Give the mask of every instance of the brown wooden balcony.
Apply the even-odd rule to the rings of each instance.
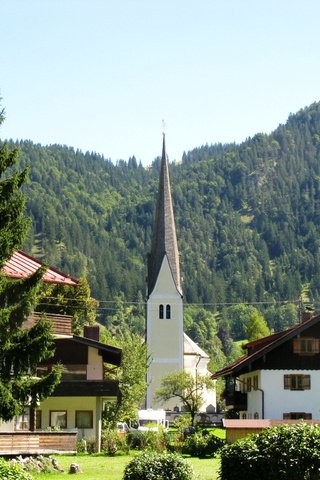
[[[231,407],[235,410],[241,411],[243,410],[247,410],[247,393],[243,393],[239,391],[235,391],[231,392],[225,392],[225,396],[226,406]]]

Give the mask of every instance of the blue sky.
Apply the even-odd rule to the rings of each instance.
[[[240,142],[259,132],[270,133],[292,113],[320,99],[320,1],[316,0],[166,0],[159,2],[144,0],[1,0],[0,56],[0,92],[6,112],[6,119],[0,130],[0,138],[29,139],[42,144],[58,143],[100,153],[114,161],[134,156],[148,166],[161,151],[162,119],[166,124],[168,159],[180,161],[183,152],[206,143]]]

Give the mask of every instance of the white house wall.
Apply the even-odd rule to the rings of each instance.
[[[239,378],[243,380],[250,376],[258,375],[259,383],[259,387],[264,393],[264,419],[283,419],[283,413],[297,412],[312,413],[312,419],[320,419],[320,371],[314,370],[262,370],[253,372],[247,375],[243,375]],[[248,402],[246,412],[241,412],[241,414],[246,413],[247,419],[253,419],[256,412],[261,420],[262,416],[262,392],[259,390],[251,390],[247,395]],[[309,390],[296,390],[284,389],[284,375],[289,375],[294,374],[310,375],[311,387]]]

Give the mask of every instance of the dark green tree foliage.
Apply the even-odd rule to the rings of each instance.
[[[239,303],[297,301],[304,284],[310,284],[310,298],[316,305],[320,292],[320,139],[320,103],[316,103],[292,116],[269,135],[258,134],[239,145],[206,145],[184,154],[182,163],[170,165],[170,173],[179,247],[183,264],[184,294],[187,303],[211,303],[213,311],[221,308],[219,304],[234,302]],[[27,188],[28,195],[27,210],[33,221],[33,226],[25,245],[27,251],[77,277],[87,277],[94,297],[100,300],[113,300],[122,294],[127,301],[134,301],[145,292],[146,256],[150,248],[153,212],[158,183],[159,158],[148,168],[143,168],[132,155],[128,162],[121,161],[116,165],[94,153],[85,153],[57,145],[45,147],[25,141],[19,144],[21,151],[21,169],[30,164],[30,182]],[[241,325],[230,325],[230,337],[242,338]],[[282,328],[282,323],[277,322],[269,327],[277,330]]]
[[[50,355],[53,343],[48,322],[43,319],[31,329],[23,329],[22,324],[30,313],[36,300],[36,296],[44,270],[40,270],[26,280],[16,281],[9,280],[0,273],[0,418],[4,420],[11,420],[27,404],[34,407],[36,403],[50,394],[59,379],[59,369],[55,370],[47,376],[40,379],[34,377],[37,364],[42,360]],[[2,270],[5,261],[20,247],[25,235],[28,222],[24,216],[25,199],[21,192],[21,188],[26,178],[27,171],[20,172],[14,169],[17,162],[18,154],[17,150],[10,151],[5,143],[0,150],[0,269]],[[4,120],[2,115],[0,121]]]

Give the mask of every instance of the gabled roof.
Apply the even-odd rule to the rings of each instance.
[[[163,143],[158,195],[152,241],[151,250],[148,260],[148,295],[151,294],[155,286],[164,256],[166,255],[168,260],[174,282],[178,292],[182,295],[181,279],[180,274],[180,263],[173,210],[168,165],[165,143],[165,135],[163,135]]]
[[[84,337],[74,335],[69,339],[76,344],[80,344],[95,348],[100,352],[98,353],[102,356],[104,363],[109,363],[116,366],[120,365],[122,357],[122,349],[114,346],[105,344],[101,342]]]
[[[305,321],[291,328],[249,343],[245,346],[248,348],[249,354],[241,357],[218,371],[213,376],[213,378],[218,378],[224,376],[235,375],[248,366],[268,353],[300,334],[320,321],[320,315],[316,315]]]
[[[186,333],[183,334],[184,338],[184,355],[195,355],[201,358],[209,358],[209,357],[206,352],[199,347]]]
[[[43,263],[22,251],[20,250],[13,254],[11,258],[5,262],[3,269],[4,274],[10,278],[21,279],[25,278],[36,272],[43,264]],[[43,280],[48,283],[61,284],[75,286],[78,284],[78,281],[70,276],[52,267],[49,267],[43,277]]]

